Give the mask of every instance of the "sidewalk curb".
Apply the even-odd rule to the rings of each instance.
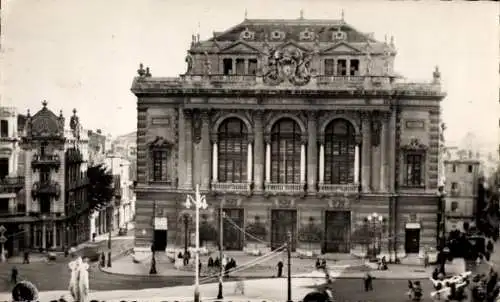
[[[177,278],[194,277],[191,275],[161,275],[139,274],[131,274],[123,273],[111,272],[102,267],[98,266],[100,271],[109,275],[125,276],[130,277],[142,277],[167,278]],[[395,276],[379,277],[375,276],[375,280],[406,280],[410,279],[415,280],[428,280],[430,277],[416,277],[405,275],[407,276]],[[248,278],[252,280],[259,279],[273,279],[273,277],[267,276],[251,276],[253,275],[245,276],[234,275],[231,277],[242,278]],[[333,278],[334,279],[363,279],[363,276],[358,276],[340,275]],[[303,276],[292,276],[292,279],[316,279],[321,277]],[[206,276],[201,276],[201,278],[206,278]]]

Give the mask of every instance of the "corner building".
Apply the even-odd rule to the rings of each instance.
[[[421,246],[436,246],[438,230],[438,173],[440,102],[445,96],[440,87],[440,76],[437,66],[429,83],[411,83],[401,80],[392,69],[397,50],[393,40],[381,42],[357,30],[342,20],[246,20],[223,32],[215,32],[213,38],[203,41],[194,35],[186,60],[188,72],[176,78],[153,77],[148,69],[141,66],[131,88],[138,100],[137,148],[138,152],[135,250],[148,250],[153,242],[158,249],[184,245],[186,232],[194,232],[192,219],[186,224],[183,218],[186,213],[194,217],[193,210],[184,209],[185,194],[192,194],[197,183],[206,196],[210,208],[201,212],[201,223],[212,224],[217,231],[218,209],[222,207],[231,220],[242,229],[255,231],[257,223],[265,228],[260,235],[268,244],[257,243],[224,223],[224,240],[226,249],[241,250],[248,248],[276,248],[285,242],[287,231],[292,230],[293,250],[310,248],[327,253],[347,253],[355,251],[354,236],[373,212],[384,218],[380,246],[383,251],[398,251],[399,255],[419,252]],[[322,239],[313,241],[304,235],[312,225]],[[167,220],[166,226],[152,222]]]

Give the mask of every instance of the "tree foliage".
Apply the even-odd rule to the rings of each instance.
[[[110,203],[112,199],[114,194],[113,183],[113,177],[111,174],[103,164],[99,164],[99,165],[88,168],[87,172],[88,184],[88,192],[87,196],[90,210],[92,212],[97,211],[105,207]]]

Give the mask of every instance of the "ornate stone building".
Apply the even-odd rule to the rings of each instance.
[[[136,251],[146,250],[154,240],[159,249],[164,247],[165,236],[169,247],[183,245],[186,231],[192,232],[192,227],[183,223],[183,215],[190,212],[182,204],[198,183],[207,197],[209,209],[201,213],[202,222],[213,223],[217,218],[218,207],[222,207],[231,221],[244,231],[262,230],[259,236],[268,248],[276,248],[286,240],[287,231],[292,231],[294,249],[310,247],[305,231],[313,229],[321,234],[312,247],[330,253],[347,253],[353,250],[356,230],[370,224],[369,215],[375,213],[382,217],[380,232],[381,249],[416,254],[422,245],[435,246],[438,232],[438,165],[440,126],[440,102],[445,96],[440,87],[440,75],[437,67],[429,83],[413,83],[402,80],[393,70],[396,48],[392,39],[381,42],[341,20],[246,20],[204,41],[194,35],[186,60],[188,72],[176,78],[152,77],[150,70],[141,66],[131,88],[138,100],[137,148],[138,153],[136,219]],[[245,236],[233,227],[225,225],[224,240],[227,249],[242,249],[254,245],[254,236]],[[152,215],[167,218],[166,234],[154,227]]]
[[[88,214],[85,209],[86,187],[85,172],[81,169],[84,161],[81,151],[79,136],[80,125],[75,110],[70,123],[71,131],[65,135],[64,126],[65,119],[62,113],[58,116],[47,108],[47,102],[43,101],[43,108],[32,117],[28,110],[23,131],[16,139],[21,146],[19,165],[23,170],[23,188],[19,194],[8,216],[0,218],[0,223],[6,227],[7,247],[10,256],[16,254],[25,249],[61,249],[66,245],[73,245],[89,239],[88,233],[83,232],[88,226]]]

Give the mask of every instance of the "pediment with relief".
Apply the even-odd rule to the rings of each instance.
[[[223,54],[235,54],[248,53],[257,54],[261,52],[256,48],[243,41],[239,41],[234,43],[233,43],[226,47],[222,49],[221,49],[220,53]]]
[[[347,53],[353,53],[358,54],[362,53],[360,50],[344,42],[339,42],[341,43],[336,44],[325,49],[321,51],[322,54]]]
[[[408,144],[404,145],[401,147],[403,150],[418,151],[423,151],[427,150],[428,147],[425,144],[421,143],[419,139],[417,138],[412,138]]]
[[[174,144],[171,142],[160,136],[156,136],[155,138],[148,143],[149,148],[152,149],[166,149],[171,148]]]

